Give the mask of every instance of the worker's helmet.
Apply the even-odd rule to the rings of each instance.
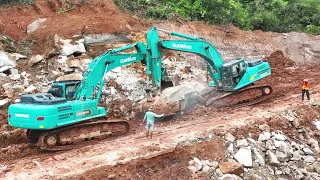
[[[149,107],[149,111],[152,111],[154,108],[153,107]]]
[[[305,82],[308,82],[308,79],[304,79]]]

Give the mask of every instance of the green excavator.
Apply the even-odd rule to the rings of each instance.
[[[200,94],[193,92],[184,95],[184,97],[180,103],[181,109],[186,112],[194,108],[197,103],[201,103],[207,106],[213,106],[217,107],[224,106],[232,106],[238,104],[249,105],[258,103],[270,97],[272,93],[272,87],[268,85],[254,86],[254,83],[270,75],[271,73],[269,62],[264,62],[260,59],[248,61],[243,58],[233,60],[226,63],[224,62],[214,46],[202,38],[191,36],[175,32],[171,32],[153,27],[147,32],[147,47],[150,52],[150,59],[161,62],[164,50],[172,50],[190,53],[197,55],[203,58],[207,64],[206,68],[209,73],[211,80],[208,84],[210,88],[209,91],[205,91]],[[182,38],[183,39],[165,40],[161,40],[159,36],[159,32],[162,32],[174,37]]]
[[[8,122],[10,126],[27,129],[28,141],[37,145],[46,150],[61,150],[72,149],[76,144],[93,139],[105,138],[108,136],[117,136],[122,135],[128,132],[130,127],[128,122],[119,120],[113,121],[106,120],[107,110],[103,107],[98,107],[99,101],[104,83],[104,74],[115,68],[139,62],[141,62],[146,65],[147,83],[148,85],[150,76],[153,86],[160,87],[163,74],[163,69],[158,61],[151,61],[148,56],[146,45],[140,42],[137,43],[129,45],[116,49],[110,51],[95,58],[88,66],[83,76],[82,80],[61,81],[53,82],[51,87],[47,93],[43,93],[22,95],[19,103],[10,105],[8,111]],[[122,52],[131,48],[136,48],[136,53],[121,54]],[[152,96],[151,91],[147,91],[148,99]]]
[[[95,58],[89,65],[86,70],[81,81],[65,81],[53,82],[51,87],[47,93],[43,93],[22,95],[19,103],[9,105],[8,113],[8,124],[13,127],[27,129],[28,142],[36,144],[45,150],[60,150],[73,149],[77,144],[94,139],[101,139],[126,134],[130,128],[128,121],[116,120],[106,120],[107,110],[103,107],[99,107],[98,105],[102,89],[105,83],[103,78],[105,74],[115,68],[139,62],[141,62],[146,65],[147,84],[146,91],[148,100],[151,100],[153,95],[158,94],[162,86],[162,82],[169,82],[173,79],[167,74],[166,68],[162,64],[163,49],[167,49],[192,53],[196,54],[205,59],[208,64],[207,69],[210,74],[212,81],[209,82],[209,86],[214,88],[214,93],[211,92],[202,97],[205,101],[207,105],[218,104],[250,102],[256,102],[271,94],[272,90],[271,86],[249,87],[255,82],[271,74],[269,63],[260,60],[248,61],[241,59],[237,59],[224,64],[216,49],[208,42],[203,39],[174,32],[170,32],[152,27],[147,34],[147,47],[144,43],[140,42],[112,50]],[[181,111],[187,111],[190,107],[190,99],[193,99],[194,95],[185,96],[185,101],[180,102]],[[185,40],[160,40],[159,31],[182,38]],[[135,47],[136,53],[123,54],[123,51],[127,50]]]

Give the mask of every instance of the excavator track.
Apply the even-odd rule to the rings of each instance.
[[[85,142],[88,142],[99,139],[105,139],[124,135],[128,133],[130,129],[130,125],[127,121],[119,120],[114,120],[110,121],[103,118],[97,118],[94,120],[74,125],[46,131],[41,132],[38,139],[37,144],[41,149],[51,151],[60,151],[65,150],[76,149],[77,147]],[[30,141],[35,143],[35,137],[29,136]],[[32,129],[30,133],[36,134]]]
[[[239,91],[233,92],[227,94],[223,93],[207,93],[204,97],[203,95],[202,99],[205,99],[204,104],[207,106],[220,107],[225,107],[238,105],[247,106],[254,105],[266,100],[266,99],[270,98],[273,91],[271,86],[267,85],[263,85],[265,86],[259,86],[247,88],[243,89]]]

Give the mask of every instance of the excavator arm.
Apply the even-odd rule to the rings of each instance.
[[[249,63],[243,59],[237,59],[225,64],[217,51],[215,47],[208,42],[201,38],[190,36],[183,34],[175,32],[170,32],[165,30],[157,29],[156,27],[152,27],[149,31],[147,35],[148,49],[150,50],[151,58],[155,61],[162,62],[162,49],[167,49],[179,51],[186,52],[198,55],[204,59],[207,63],[207,68],[213,81],[209,83],[209,86],[215,87],[219,90],[228,91],[235,91],[239,89],[243,88],[271,74],[270,67],[268,63],[257,60]],[[160,31],[175,37],[183,38],[184,39],[170,40],[160,40],[158,31]]]
[[[115,68],[135,63],[141,61],[146,61],[147,70],[147,74],[151,74],[149,69],[150,63],[149,59],[146,53],[147,52],[146,47],[143,43],[139,42],[135,44],[130,44],[126,46],[116,49],[110,51],[95,58],[89,65],[84,74],[83,79],[77,90],[75,94],[75,99],[78,100],[92,99],[93,92],[99,84],[99,88],[98,95],[96,96],[97,102],[98,102],[104,83],[104,75],[108,72]],[[137,53],[119,54],[121,52],[132,48],[136,48]],[[161,78],[161,74],[153,73],[154,78]]]

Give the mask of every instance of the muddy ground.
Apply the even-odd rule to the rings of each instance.
[[[270,63],[272,75],[256,84],[267,84],[273,87],[273,97],[260,104],[248,107],[209,108],[199,106],[193,111],[181,117],[176,117],[171,121],[156,123],[156,131],[153,139],[149,140],[144,137],[144,126],[139,116],[130,121],[131,129],[129,134],[117,139],[97,141],[82,145],[79,149],[61,152],[46,152],[34,147],[30,147],[26,142],[25,132],[8,127],[7,120],[7,107],[1,108],[1,132],[7,132],[0,135],[0,165],[7,165],[7,170],[0,174],[0,178],[37,179],[104,179],[108,178],[127,179],[193,179],[192,173],[187,169],[188,161],[194,157],[209,159],[217,161],[225,161],[225,142],[223,138],[225,133],[230,132],[237,137],[247,137],[249,132],[256,139],[260,132],[258,125],[267,123],[272,130],[280,130],[288,136],[294,137],[298,135],[296,129],[284,118],[280,114],[285,111],[294,109],[298,112],[301,126],[313,132],[317,132],[312,121],[319,118],[320,109],[311,107],[311,103],[320,101],[320,87],[318,83],[320,78],[320,59],[317,53],[320,45],[313,42],[319,42],[319,37],[296,33],[289,34],[287,38],[283,38],[284,34],[274,33],[265,33],[260,31],[250,32],[241,31],[234,27],[224,28],[207,25],[201,22],[187,22],[180,24],[174,22],[141,20],[139,18],[118,10],[110,0],[103,1],[92,1],[88,4],[82,5],[77,5],[75,9],[65,14],[56,14],[56,10],[64,5],[59,1],[39,1],[33,6],[15,6],[0,12],[0,32],[18,41],[27,38],[34,38],[35,42],[32,47],[32,54],[48,54],[52,45],[48,43],[56,33],[69,38],[77,34],[100,33],[108,33],[127,34],[139,32],[144,32],[153,25],[189,34],[202,36],[215,45],[223,58],[227,60],[241,56],[251,59],[263,57]],[[32,68],[27,66],[27,61],[20,61],[17,66],[17,70],[31,72],[33,78],[42,68],[48,71],[47,60]],[[27,25],[40,17],[45,17],[49,19],[44,27],[32,34],[26,34]],[[300,92],[301,83],[307,77],[311,83],[311,102],[302,102]],[[203,67],[203,62],[193,55],[181,53],[180,56],[195,67]],[[208,179],[208,175],[201,174],[196,178],[203,179]],[[313,137],[320,141],[319,133],[314,133]],[[32,78],[33,84],[40,80]],[[116,109],[117,105],[109,106]]]

